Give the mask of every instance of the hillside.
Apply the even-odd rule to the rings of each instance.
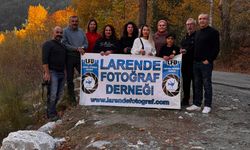
[[[15,27],[20,28],[25,21],[27,17],[27,12],[29,5],[36,5],[41,4],[51,12],[55,11],[56,10],[64,8],[70,4],[71,0],[1,0],[0,11],[0,31],[11,30]]]

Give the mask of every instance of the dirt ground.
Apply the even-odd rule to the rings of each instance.
[[[78,106],[74,108],[67,109],[62,119],[64,123],[57,127],[53,133],[53,137],[64,137],[67,141],[58,149],[65,150],[69,149],[82,150],[94,150],[98,149],[123,150],[180,150],[184,149],[229,150],[250,150],[250,93],[249,89],[243,89],[213,84],[214,94],[213,108],[211,114],[205,115],[200,112],[187,112],[184,107],[180,110],[155,109],[137,108],[113,107],[96,106],[92,107]],[[79,125],[75,126],[78,121]]]

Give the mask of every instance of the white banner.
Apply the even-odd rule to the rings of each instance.
[[[81,72],[82,78],[80,96],[80,105],[93,105],[112,106],[135,107],[160,108],[179,109],[181,108],[181,68],[181,55],[177,55],[173,60],[167,62],[161,58],[152,56],[130,55],[124,55],[112,54],[108,56],[102,56],[98,54],[87,53],[81,57]]]

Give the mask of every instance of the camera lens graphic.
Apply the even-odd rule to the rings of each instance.
[[[175,96],[179,93],[180,89],[180,79],[178,78],[179,77],[173,74],[168,74],[170,75],[167,75],[164,79],[162,83],[162,88],[165,94],[171,97]]]
[[[95,92],[98,86],[98,79],[95,74],[91,73],[87,73],[83,75],[82,78],[82,88],[83,92],[87,94],[91,94],[91,93]]]

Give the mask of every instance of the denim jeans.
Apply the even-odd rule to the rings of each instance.
[[[76,103],[76,100],[74,90],[74,85],[73,81],[74,77],[74,69],[75,67],[79,74],[80,72],[80,59],[76,57],[68,56],[66,65],[67,75],[67,80],[68,94],[70,102],[75,103]]]
[[[48,91],[47,96],[47,117],[50,118],[57,116],[56,105],[58,101],[62,98],[63,94],[64,85],[65,81],[65,76],[64,71],[60,72],[54,70],[50,70],[50,75],[51,79],[50,80],[50,84],[46,87],[48,88],[47,91]]]
[[[212,76],[213,64],[212,63],[206,64],[201,63],[203,62],[194,62],[193,70],[194,72],[194,86],[195,98],[193,104],[197,106],[201,106],[203,98],[203,86],[204,88],[205,93],[204,95],[205,99],[204,106],[211,107],[212,101],[212,82],[211,80]]]

